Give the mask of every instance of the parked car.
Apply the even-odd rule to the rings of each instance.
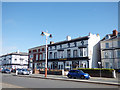
[[[68,78],[74,78],[74,79],[78,78],[85,79],[90,79],[90,75],[85,73],[81,70],[70,70],[68,74],[67,75]]]
[[[120,73],[120,69],[118,69],[118,73]]]
[[[15,70],[19,73],[17,74],[22,74],[22,69],[17,69]]]
[[[18,74],[27,75],[29,75],[30,74],[28,70],[26,69],[18,69]]]
[[[26,69],[22,69],[22,74],[25,75],[29,75],[30,74],[28,70]]]
[[[10,75],[11,71],[8,69],[2,69],[2,73],[9,73]]]

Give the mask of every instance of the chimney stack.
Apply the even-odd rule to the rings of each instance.
[[[54,42],[52,41],[50,41],[50,44],[54,44]]]
[[[72,37],[68,36],[66,38],[67,41],[71,40],[71,38]]]
[[[118,31],[117,30],[113,30],[113,36],[117,36],[118,35]]]
[[[19,50],[17,50],[18,55],[19,54]]]
[[[97,36],[100,36],[98,33]]]

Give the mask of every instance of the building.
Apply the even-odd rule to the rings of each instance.
[[[28,54],[24,52],[20,52],[19,51],[11,53],[4,55],[0,56],[0,59],[2,68],[16,69],[19,68],[28,68]]]
[[[48,68],[51,69],[65,69],[82,68],[94,68],[98,67],[98,61],[100,61],[100,45],[99,40],[100,42],[100,38],[99,34],[94,34],[88,33],[90,34],[84,37],[81,37],[73,39],[72,40],[70,36],[67,36],[67,39],[65,41],[57,42],[56,43],[52,42],[48,45]]]
[[[32,69],[32,70],[39,69],[37,70],[41,69],[44,69],[45,65],[45,57],[46,53],[44,52],[46,52],[46,48],[44,44],[43,46],[40,46],[32,48],[29,49],[29,55],[28,53],[29,57],[29,62],[28,67]]]
[[[112,34],[108,34],[100,41],[101,49],[101,56],[102,64],[103,68],[107,68],[120,69],[120,35],[119,35],[117,30],[113,30],[113,33]]]

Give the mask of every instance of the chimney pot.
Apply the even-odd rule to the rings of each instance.
[[[113,36],[117,36],[118,32],[117,30],[113,30]]]

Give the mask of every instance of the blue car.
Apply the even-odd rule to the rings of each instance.
[[[74,79],[78,78],[85,79],[90,79],[90,75],[85,73],[81,70],[70,70],[68,74],[67,75],[68,78],[74,78]]]
[[[8,69],[2,69],[2,73],[9,73],[10,75],[11,71]]]

